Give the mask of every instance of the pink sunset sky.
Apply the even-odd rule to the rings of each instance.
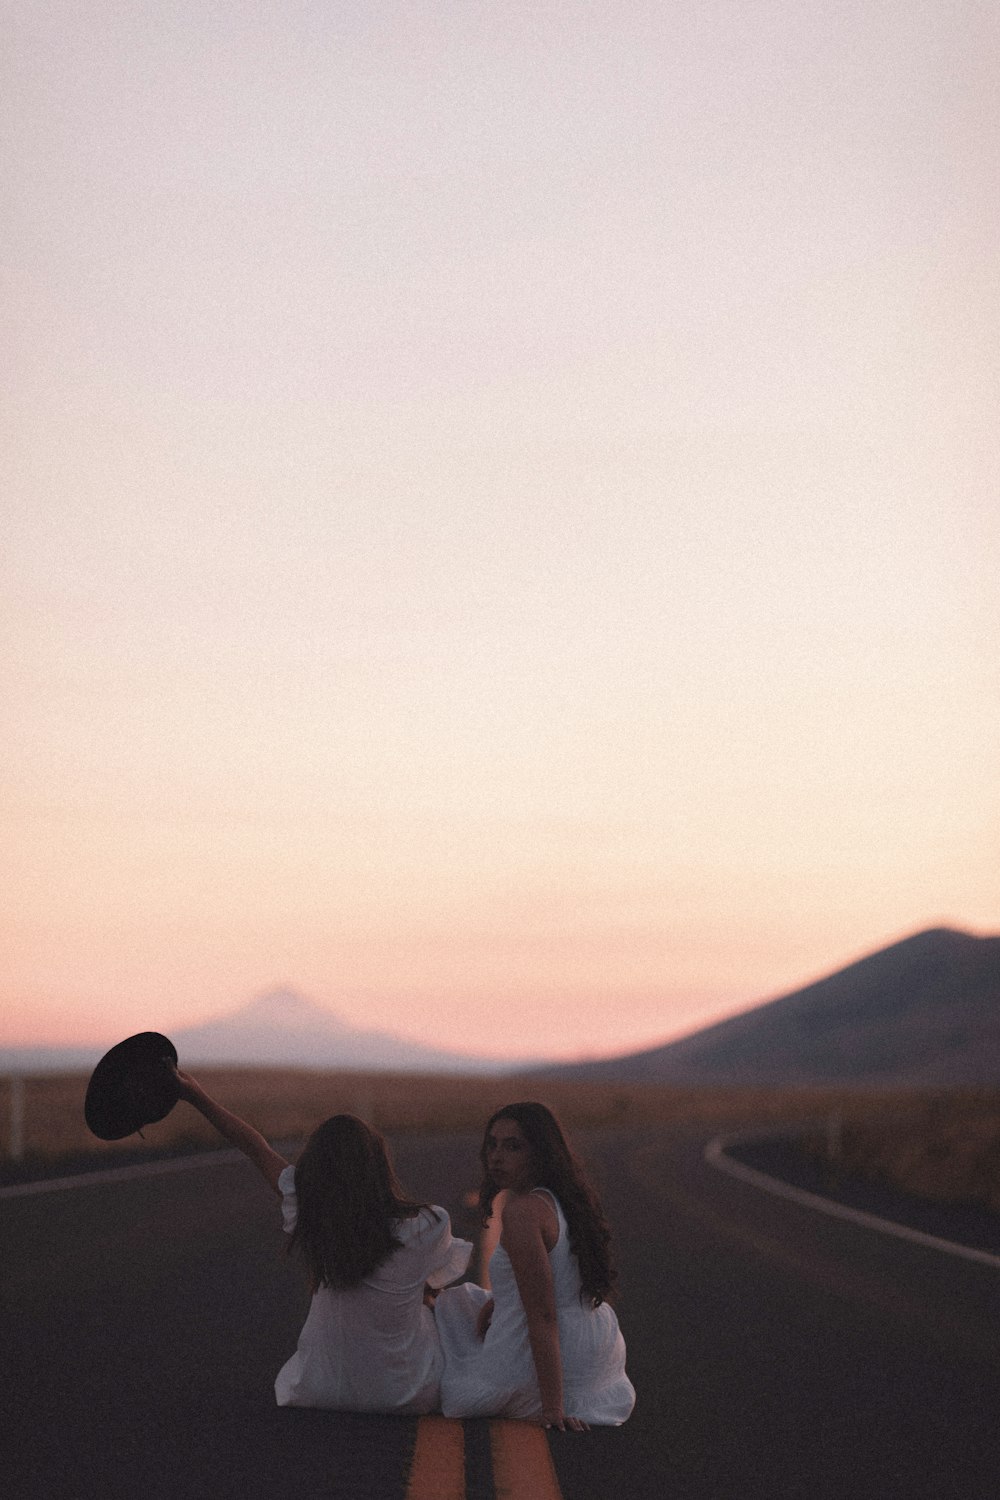
[[[671,1037],[800,984],[925,925],[1000,929],[998,765],[1000,600],[997,14],[977,0],[862,0],[493,1],[315,4],[14,0],[5,7],[5,341],[13,381],[5,404],[2,691],[7,729],[0,925],[0,1042],[97,1042],[194,1023],[282,982],[362,1023],[457,1049],[516,1057],[616,1052]]]

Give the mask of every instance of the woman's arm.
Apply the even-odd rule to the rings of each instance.
[[[180,1086],[180,1097],[197,1109],[222,1136],[243,1152],[260,1172],[273,1190],[279,1193],[278,1176],[289,1164],[281,1155],[274,1151],[262,1135],[245,1121],[212,1099],[190,1075],[175,1069]]]
[[[490,1291],[489,1263],[500,1237],[503,1207],[509,1195],[506,1189],[501,1189],[495,1197],[490,1217],[485,1225],[481,1225],[475,1239],[473,1259],[470,1268],[471,1280]]]
[[[586,1424],[564,1413],[563,1405],[562,1370],[553,1278],[542,1231],[544,1206],[536,1196],[511,1194],[504,1206],[502,1216],[502,1243],[510,1258],[527,1321],[529,1339],[541,1396],[543,1425],[565,1430],[587,1431]]]
[[[489,1268],[490,1261],[500,1237],[503,1207],[508,1197],[507,1189],[501,1189],[495,1196],[490,1218],[479,1230],[476,1238],[473,1259],[470,1269],[472,1280],[487,1291],[491,1291]],[[479,1310],[476,1323],[476,1332],[479,1339],[484,1340],[491,1324],[495,1301],[490,1297]]]

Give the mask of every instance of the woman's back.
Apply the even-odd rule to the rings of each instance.
[[[464,1274],[473,1247],[452,1236],[448,1216],[442,1208],[428,1206],[394,1224],[400,1246],[357,1285],[347,1288],[321,1287],[314,1292],[296,1352],[278,1374],[274,1385],[278,1404],[411,1414],[437,1410],[442,1357],[433,1315],[423,1302],[424,1284],[440,1287]],[[293,1166],[279,1177],[285,1231],[292,1234],[299,1216]]]
[[[555,1195],[549,1189],[537,1188],[530,1191],[552,1206],[556,1217],[557,1231],[555,1241],[548,1254],[557,1309],[580,1307],[581,1282],[578,1262],[570,1247],[568,1229],[564,1213]],[[502,1243],[497,1243],[489,1263],[490,1282],[495,1304],[494,1317],[509,1310],[512,1315],[523,1317],[524,1313],[511,1260]]]
[[[442,1411],[452,1417],[499,1415],[525,1419],[537,1419],[542,1408],[525,1313],[510,1256],[502,1244],[496,1245],[488,1266],[495,1309],[484,1341],[476,1336],[475,1319],[487,1295],[481,1288],[461,1286],[442,1293],[437,1300],[436,1316],[446,1359],[442,1383]],[[580,1268],[570,1245],[568,1227],[561,1204],[549,1189],[534,1188],[555,1210],[559,1232],[548,1254],[557,1313],[566,1411],[589,1423],[617,1426],[629,1417],[636,1394],[625,1372],[625,1346],[614,1311],[605,1302],[596,1308],[580,1300]]]

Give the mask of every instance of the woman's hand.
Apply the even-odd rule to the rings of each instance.
[[[256,1128],[211,1098],[196,1080],[166,1060],[163,1065],[169,1068],[178,1083],[179,1098],[189,1102],[227,1140],[246,1155],[276,1193],[281,1192],[278,1183],[281,1173],[290,1163],[274,1150]]]
[[[192,1103],[195,1095],[199,1090],[199,1086],[191,1076],[179,1069],[168,1061],[167,1065],[177,1081],[179,1088],[178,1098]]]
[[[491,1323],[495,1304],[492,1296],[482,1305],[477,1316],[476,1327],[476,1334],[480,1341],[484,1340]]]
[[[567,1416],[559,1409],[552,1408],[542,1410],[540,1423],[543,1428],[567,1431],[585,1432],[590,1430],[589,1425],[576,1417]]]

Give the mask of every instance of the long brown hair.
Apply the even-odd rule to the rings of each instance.
[[[587,1181],[583,1167],[571,1149],[560,1124],[553,1112],[544,1104],[529,1101],[507,1105],[495,1112],[487,1122],[480,1154],[484,1175],[478,1198],[484,1223],[491,1217],[493,1203],[499,1188],[487,1171],[487,1140],[497,1119],[510,1119],[519,1126],[532,1151],[539,1185],[549,1188],[559,1201],[566,1218],[570,1247],[578,1262],[581,1282],[581,1300],[596,1306],[611,1297],[616,1280],[609,1228],[597,1195]]]
[[[395,1230],[399,1220],[414,1216],[428,1205],[408,1199],[395,1173],[386,1141],[380,1133],[352,1114],[337,1114],[313,1130],[295,1166],[297,1218],[287,1249],[303,1255],[313,1292],[324,1286],[342,1289],[356,1286],[403,1245]]]

